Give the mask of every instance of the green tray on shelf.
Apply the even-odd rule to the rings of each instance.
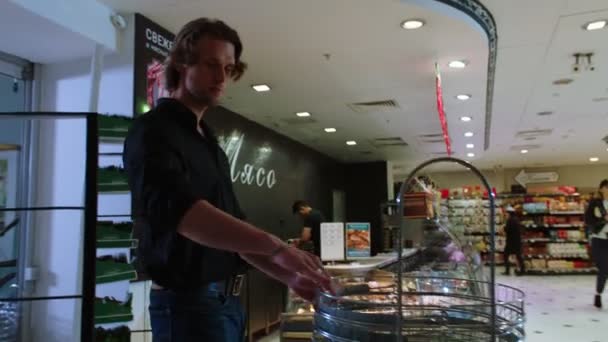
[[[127,135],[128,131],[133,123],[133,119],[129,117],[117,115],[98,115],[98,126],[99,136],[101,140],[123,140]]]
[[[114,223],[110,221],[98,221],[97,223],[96,232],[97,248],[137,248],[137,240],[132,239],[132,223],[128,222]]]
[[[111,298],[95,298],[94,315],[94,324],[103,324],[127,322],[132,321],[133,317],[131,304],[132,302],[132,298],[130,295],[129,298],[126,302],[121,302]]]
[[[131,342],[131,332],[128,326],[121,326],[116,328],[110,329],[105,329],[101,327],[97,327],[95,330],[95,342]]]
[[[133,265],[127,263],[114,261],[115,260],[96,260],[96,284],[101,284],[114,282],[128,280],[133,280],[137,279],[137,274],[133,266]]]
[[[118,167],[112,166],[113,167],[98,168],[98,191],[103,193],[104,192],[129,192],[129,188],[127,180],[127,176],[123,169]]]

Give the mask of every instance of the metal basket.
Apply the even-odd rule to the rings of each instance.
[[[402,219],[396,248],[399,262],[394,277],[379,279],[356,279],[353,286],[353,279],[337,279],[343,286],[340,295],[320,294],[317,311],[314,317],[314,341],[331,342],[382,342],[386,341],[431,342],[496,342],[512,342],[524,340],[524,293],[518,289],[495,283],[494,239],[490,243],[490,273],[488,281],[467,263],[460,263],[466,271],[463,276],[451,274],[445,256],[430,258],[436,260],[430,271],[412,272],[411,267],[402,266],[402,234],[406,225]],[[490,235],[495,236],[495,205],[491,187],[480,171],[465,161],[453,158],[439,158],[420,164],[406,179],[397,198],[400,217],[404,215],[403,206],[401,202],[407,186],[419,171],[428,165],[440,162],[452,162],[466,167],[479,177],[488,192],[490,202],[488,223]],[[440,230],[446,232],[450,239],[457,242],[447,228],[438,223]],[[422,252],[432,252],[434,248],[428,248]]]
[[[335,296],[325,293],[320,296],[318,308],[314,318],[315,332],[315,341],[345,342],[350,341],[395,341],[400,336],[402,341],[491,341],[494,335],[498,341],[520,341],[524,336],[524,295],[522,291],[508,286],[498,284],[494,287],[496,292],[496,321],[491,321],[492,303],[489,295],[491,287],[491,283],[467,279],[411,276],[404,276],[402,280],[403,291],[402,308],[403,318],[400,323],[397,317],[399,310],[397,283],[387,286],[376,287],[356,286],[340,296]],[[399,322],[401,327],[400,333],[396,328]],[[391,280],[385,279],[384,284]]]

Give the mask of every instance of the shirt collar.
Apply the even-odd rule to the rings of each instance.
[[[196,130],[197,122],[197,118],[195,113],[191,111],[188,107],[178,100],[171,98],[161,98],[157,100],[156,109],[160,109],[160,113],[167,113],[170,118],[176,121],[185,128],[199,132]],[[202,120],[200,122],[200,126],[204,133],[206,138],[209,138],[212,142],[217,142],[217,139],[212,129]]]

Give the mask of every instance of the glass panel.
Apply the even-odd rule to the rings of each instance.
[[[5,208],[0,213],[0,341],[76,341],[80,339],[81,317],[81,299],[55,299],[14,302],[1,302],[7,298],[82,296],[82,287],[86,152],[86,120],[85,116],[77,117],[33,116],[19,113],[15,115],[0,115],[0,208]],[[25,137],[31,129],[35,144]]]

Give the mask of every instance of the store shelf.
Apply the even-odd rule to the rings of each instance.
[[[548,243],[588,243],[588,240],[584,239],[572,239],[574,240],[566,239],[561,239],[541,238],[535,238],[533,239],[525,239],[522,241],[529,243],[543,243],[541,242]]]
[[[589,274],[594,274],[598,271],[594,268],[582,268],[580,269],[532,269],[526,270],[526,275],[568,275]]]
[[[497,196],[497,198],[502,199],[507,198],[511,198],[532,197],[579,197],[580,195],[579,193],[567,194],[561,194],[557,193],[549,194],[541,194],[543,193],[535,194],[526,193],[524,194],[502,194]]]
[[[492,234],[488,232],[474,232],[472,233],[464,233],[465,236],[489,236]]]
[[[524,227],[527,229],[574,229],[579,230],[585,226],[578,225],[560,224],[558,225],[525,225]]]
[[[97,248],[137,248],[137,240],[132,238],[132,222],[123,222],[117,223],[110,221],[98,221],[96,229]]]
[[[579,259],[590,260],[589,256],[587,255],[583,255],[581,254],[577,256],[570,256],[564,255],[560,256],[552,255],[543,255],[532,254],[528,255],[524,255],[524,258],[529,260],[534,259],[547,259],[552,260],[573,259]]]
[[[130,128],[134,122],[133,118],[121,115],[104,115],[100,114],[98,117],[98,132],[99,138],[101,142],[114,141],[123,141],[126,137]]]
[[[567,212],[565,211],[563,212],[535,212],[537,213],[529,212],[525,212],[524,211],[523,216],[549,216],[554,215],[552,216],[569,215],[584,215],[584,211],[571,211]]]
[[[133,280],[137,278],[137,274],[133,266],[129,263],[117,262],[113,260],[101,260],[97,259],[96,262],[96,284],[101,284],[115,282],[125,280]]]
[[[100,324],[121,323],[128,322],[133,320],[132,305],[132,297],[131,297],[125,302],[119,302],[112,298],[95,298],[95,325]]]

